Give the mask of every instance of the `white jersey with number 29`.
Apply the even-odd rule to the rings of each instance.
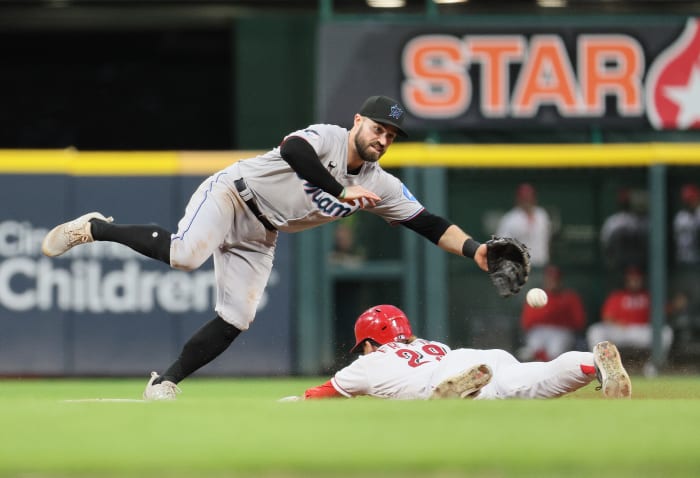
[[[451,350],[448,346],[438,342],[417,339],[410,344],[396,343],[385,344],[374,352],[360,357],[351,364],[338,372],[331,380],[331,384],[338,393],[347,397],[366,395],[382,398],[401,399],[427,399],[441,382],[479,364],[486,364],[492,371],[493,376],[490,382],[482,388],[476,399],[535,398],[555,398],[579,389],[595,379],[594,359],[591,352],[569,351],[548,362],[532,362],[522,363],[506,350],[492,349],[485,350],[462,348]]]
[[[348,366],[337,372],[331,380],[333,387],[341,394],[347,397],[367,395],[383,398],[402,399],[423,399],[429,397],[435,385],[432,378],[438,369],[440,362],[451,350],[448,346],[438,342],[418,339],[409,344],[393,342],[381,346],[377,351],[360,357]]]

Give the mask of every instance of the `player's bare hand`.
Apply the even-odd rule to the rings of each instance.
[[[360,208],[373,207],[382,199],[379,196],[359,185],[353,185],[345,187],[345,196],[339,201],[355,205],[359,202]]]

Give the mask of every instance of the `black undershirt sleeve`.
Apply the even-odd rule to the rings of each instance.
[[[337,181],[324,167],[312,146],[305,140],[296,136],[291,136],[284,141],[280,147],[280,153],[282,157],[300,177],[337,198],[344,191],[344,186]]]
[[[424,209],[421,213],[409,220],[401,223],[401,224],[423,236],[432,242],[438,244],[439,240],[452,223],[441,217],[433,214]]]

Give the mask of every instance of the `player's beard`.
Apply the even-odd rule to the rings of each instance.
[[[355,137],[355,147],[361,159],[366,162],[377,162],[384,153],[385,149],[382,149],[381,152],[373,148],[373,145],[375,145],[381,149],[381,145],[378,143],[370,143],[370,142],[361,140],[361,135],[357,134]]]

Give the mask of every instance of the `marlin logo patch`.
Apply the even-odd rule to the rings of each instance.
[[[403,109],[397,104],[391,106],[389,114],[390,117],[398,120],[404,113]]]

